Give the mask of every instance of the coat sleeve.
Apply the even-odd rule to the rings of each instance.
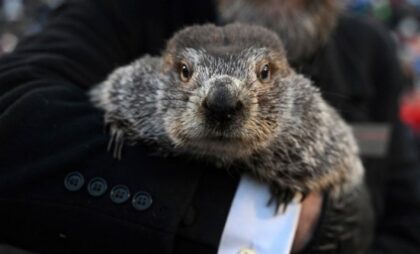
[[[163,19],[161,23],[155,23],[146,16],[167,16],[162,6],[164,1],[152,1],[151,6],[140,6],[139,1],[73,0],[63,5],[53,16],[44,31],[23,41],[14,52],[0,58],[0,189],[23,180],[33,176],[27,172],[21,172],[11,168],[23,168],[27,171],[45,159],[55,160],[64,150],[77,147],[81,148],[93,126],[101,124],[102,119],[93,117],[98,113],[90,104],[86,94],[88,88],[98,83],[115,67],[128,62],[135,57],[150,51],[152,41],[163,40]],[[148,32],[153,24],[154,33]]]

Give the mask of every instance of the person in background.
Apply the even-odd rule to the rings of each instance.
[[[195,23],[241,21],[262,24],[274,30],[285,40],[292,66],[311,78],[321,89],[325,98],[350,122],[372,122],[394,126],[386,155],[368,155],[364,160],[378,223],[371,253],[420,253],[420,169],[407,129],[397,120],[397,97],[401,89],[401,75],[393,44],[387,32],[375,22],[341,13],[335,6],[335,1],[290,0],[282,1],[222,0],[218,1],[162,0],[144,2],[131,0],[75,0],[64,3],[50,20],[44,31],[21,42],[14,52],[0,58],[0,226],[0,241],[42,253],[125,253],[130,252],[161,253],[217,253],[226,219],[239,181],[238,177],[187,158],[171,158],[163,159],[150,156],[151,148],[141,144],[126,149],[123,161],[115,161],[105,150],[109,137],[103,131],[101,112],[93,108],[85,94],[88,89],[101,81],[116,67],[123,65],[144,54],[158,54],[169,37],[178,29]],[[315,195],[304,204],[297,237],[301,242],[294,247],[294,253],[307,253],[322,236],[317,230],[323,221],[322,199]],[[334,248],[320,253],[345,253],[345,245],[337,242]],[[309,235],[299,236],[299,231],[309,232]],[[309,24],[310,30],[303,29],[302,24]],[[307,23],[296,17],[308,17]],[[298,36],[293,37],[288,31],[295,31]],[[314,28],[315,20],[322,20]]]
[[[368,15],[386,25],[390,30],[397,44],[398,56],[401,62],[404,77],[406,80],[403,92],[400,96],[400,117],[403,122],[409,126],[419,149],[420,145],[420,53],[420,1],[416,0],[369,0],[365,1],[357,0],[347,0],[346,6],[350,12],[360,15]]]

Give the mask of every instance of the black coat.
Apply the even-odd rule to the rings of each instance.
[[[76,0],[61,7],[55,14],[43,32],[22,42],[15,52],[0,58],[0,241],[45,253],[216,253],[227,214],[240,177],[187,158],[169,158],[164,160],[150,155],[152,148],[141,145],[125,148],[122,161],[114,160],[106,148],[109,138],[103,127],[102,112],[92,107],[86,94],[88,89],[104,79],[115,67],[126,64],[145,53],[158,54],[163,47],[165,40],[181,27],[192,24],[215,21],[214,3],[207,1],[181,0],[166,1],[108,0]],[[326,98],[351,121],[363,121],[392,122],[391,111],[395,115],[396,99],[401,87],[399,70],[393,46],[387,33],[371,22],[359,21],[350,17],[343,17],[337,30],[327,47],[321,50],[308,62],[294,65],[297,69],[309,75],[322,89]],[[389,157],[386,161],[369,158],[365,160],[378,220],[378,231],[372,249],[379,253],[420,253],[420,173],[408,132],[401,124],[394,131]],[[96,177],[101,177],[108,184],[105,193],[97,198],[91,195],[102,191],[88,184]],[[127,187],[131,195],[126,201],[123,192],[120,185]],[[72,179],[66,178],[71,172],[78,172]]]

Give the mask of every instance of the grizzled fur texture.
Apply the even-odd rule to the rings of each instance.
[[[340,1],[336,0],[218,0],[218,11],[222,21],[228,23],[235,22],[239,22],[260,25],[269,28],[278,34],[282,39],[287,52],[289,61],[295,62],[300,61],[311,55],[316,50],[326,43],[332,31],[335,27],[338,14],[341,9]]]
[[[129,65],[116,70],[106,80],[91,91],[92,101],[105,112],[105,123],[111,126],[113,141],[116,145],[116,155],[120,156],[123,141],[139,141],[158,144],[164,153],[186,153],[214,161],[226,167],[234,166],[270,185],[275,201],[287,203],[297,196],[302,197],[312,191],[328,191],[334,195],[351,190],[362,182],[363,170],[351,130],[335,111],[321,97],[320,93],[307,78],[296,73],[289,67],[281,41],[273,32],[257,26],[235,24],[222,27],[211,25],[189,27],[179,32],[170,40],[162,57],[143,57]]]

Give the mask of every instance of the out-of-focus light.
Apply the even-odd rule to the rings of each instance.
[[[419,26],[417,19],[413,17],[409,16],[407,17],[406,17],[398,24],[397,31],[405,38],[411,38],[415,36],[418,32]]]
[[[420,132],[420,91],[415,91],[407,94],[402,97],[400,108],[400,117],[403,122],[412,128],[415,132]]]
[[[10,22],[19,20],[23,15],[24,10],[23,9],[23,5],[22,0],[3,0],[3,10],[6,21],[8,21]]]
[[[14,50],[18,42],[18,38],[13,34],[9,33],[4,33],[0,38],[0,43],[3,53],[8,53]]]

